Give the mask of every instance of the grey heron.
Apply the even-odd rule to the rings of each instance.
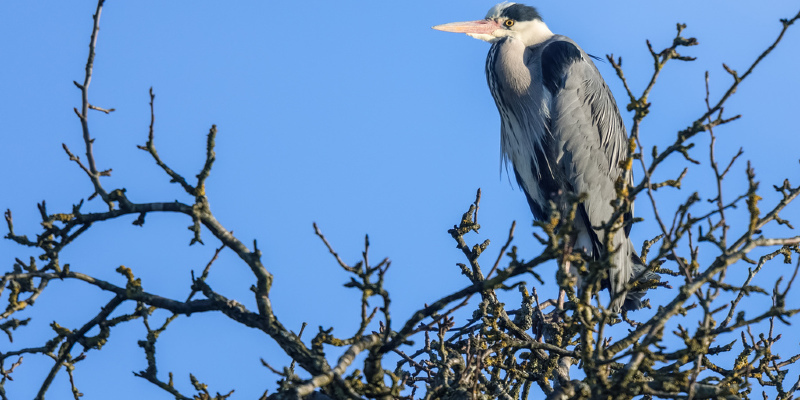
[[[584,251],[588,256],[597,258],[603,247],[605,232],[598,228],[610,219],[613,212],[612,202],[617,196],[615,182],[624,174],[619,162],[627,157],[628,140],[623,122],[612,94],[590,57],[571,39],[551,32],[534,7],[504,1],[492,7],[483,20],[450,23],[432,27],[441,31],[463,33],[492,44],[486,62],[486,74],[489,87],[501,117],[501,145],[503,161],[512,164],[516,180],[524,192],[534,217],[539,220],[547,219],[550,201],[554,202],[563,216],[570,204],[565,193],[586,195],[578,210],[574,223],[573,247]],[[626,284],[636,276],[644,280],[657,279],[657,275],[651,272],[633,273],[644,270],[629,237],[631,224],[613,236],[611,243],[615,250],[607,282],[613,300],[609,308],[617,313],[620,309],[631,310],[641,308],[642,291],[626,292]],[[623,217],[629,222],[632,217],[632,210]],[[632,173],[627,181],[632,182]]]

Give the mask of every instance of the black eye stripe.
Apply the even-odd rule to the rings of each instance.
[[[514,4],[504,9],[501,15],[506,17],[512,20],[521,21],[528,21],[536,19],[541,19],[541,17],[535,8],[521,4]]]

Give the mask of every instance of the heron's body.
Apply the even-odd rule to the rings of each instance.
[[[589,56],[572,40],[564,36],[552,34],[533,8],[513,3],[501,3],[491,9],[485,20],[441,25],[437,29],[464,33],[492,43],[486,62],[487,80],[501,117],[501,147],[504,160],[512,164],[517,181],[525,193],[534,217],[541,220],[547,218],[550,201],[563,213],[571,205],[564,194],[587,195],[580,205],[574,224],[576,233],[574,247],[582,250],[592,257],[598,257],[603,246],[605,232],[599,227],[608,221],[613,213],[612,201],[616,198],[615,182],[624,174],[619,162],[626,158],[627,138],[622,120],[612,94]],[[629,226],[614,235],[611,243],[615,250],[609,275],[611,296],[625,291],[625,286],[633,276],[635,252],[628,236]],[[627,298],[621,295],[610,305],[614,310],[639,308],[642,293],[628,293]]]

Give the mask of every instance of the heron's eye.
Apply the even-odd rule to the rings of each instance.
[[[505,26],[510,28],[511,27],[514,25],[515,21],[511,19],[509,19],[504,22],[504,24]]]

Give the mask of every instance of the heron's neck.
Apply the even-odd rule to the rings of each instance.
[[[554,35],[544,22],[535,18],[534,20],[522,22],[519,24],[524,24],[524,28],[521,32],[520,39],[525,43],[526,47],[535,45],[543,42],[549,39]]]
[[[494,67],[498,77],[506,87],[519,96],[527,93],[530,87],[532,78],[530,71],[526,65],[524,59],[526,47],[524,41],[510,37],[494,45],[495,54]]]

